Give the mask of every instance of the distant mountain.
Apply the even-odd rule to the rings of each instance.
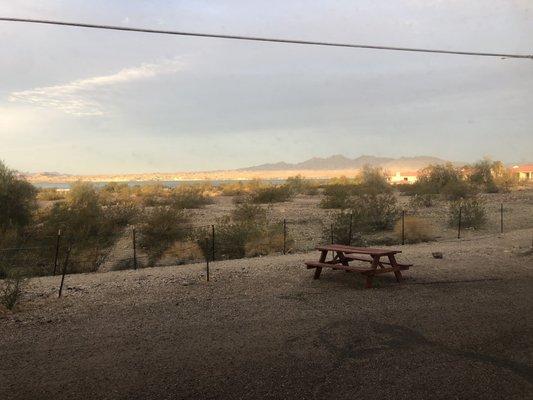
[[[308,160],[298,163],[290,163],[282,162],[265,164],[239,169],[241,171],[266,171],[289,170],[331,170],[354,169],[359,169],[366,165],[392,170],[417,170],[425,167],[431,164],[443,164],[448,161],[436,157],[424,156],[394,158],[386,157],[380,157],[364,155],[353,159],[340,155],[334,155],[326,158],[318,157],[314,157]]]
[[[177,181],[255,179],[285,179],[290,176],[300,173],[307,178],[327,179],[339,176],[339,171],[346,170],[358,170],[366,165],[383,168],[390,173],[416,171],[431,164],[442,164],[448,161],[439,158],[426,156],[391,158],[364,155],[353,159],[340,155],[334,155],[326,158],[317,157],[298,163],[279,162],[232,170],[162,173],[111,174],[93,175],[71,175],[53,172],[21,173],[21,175],[31,182],[38,183],[59,183],[74,182],[80,180],[92,182],[110,182]],[[457,166],[464,164],[453,163]]]

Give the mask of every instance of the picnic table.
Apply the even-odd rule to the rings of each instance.
[[[396,261],[395,255],[402,252],[398,250],[356,247],[338,244],[332,244],[316,247],[321,253],[320,257],[318,261],[306,261],[305,263],[308,269],[315,269],[314,279],[319,279],[321,273],[323,268],[331,268],[335,270],[342,270],[359,273],[366,277],[366,281],[365,288],[372,288],[372,279],[376,275],[393,272],[398,282],[402,281],[402,275],[400,271],[409,269],[412,264],[403,264]],[[370,267],[354,266],[349,263],[353,261],[357,261],[370,263]],[[328,252],[332,252],[332,259],[327,261]]]

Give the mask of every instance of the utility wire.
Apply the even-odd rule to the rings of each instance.
[[[480,56],[509,58],[528,59],[533,59],[533,55],[510,54],[502,53],[477,52],[414,48],[344,43],[315,41],[275,38],[233,35],[189,32],[129,27],[83,23],[49,20],[16,18],[0,17],[0,21],[20,22],[78,27],[122,31],[173,35],[237,40],[250,41],[279,43],[322,46],[382,50],[413,52],[449,54],[457,55]]]

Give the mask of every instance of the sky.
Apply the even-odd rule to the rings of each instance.
[[[509,163],[533,162],[533,60],[507,59],[246,42],[15,23],[0,21],[0,159],[16,170],[32,172],[49,171],[76,174],[163,172],[231,169],[271,162],[298,162],[316,156],[340,154],[350,157],[371,155],[391,157],[429,155],[456,161],[472,161],[487,156]],[[0,16],[57,20],[187,31],[456,50],[533,54],[533,0],[329,0],[319,1],[191,0],[187,1],[73,0],[58,1],[0,0]]]

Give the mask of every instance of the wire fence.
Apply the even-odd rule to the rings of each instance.
[[[309,251],[322,244],[337,243],[352,245],[400,245],[429,240],[421,235],[421,229],[431,230],[431,240],[442,242],[454,240],[476,240],[505,233],[508,225],[518,230],[533,227],[531,216],[524,218],[522,213],[514,212],[512,204],[502,204],[487,207],[483,229],[473,229],[464,224],[464,215],[459,208],[459,215],[455,224],[450,225],[445,213],[440,214],[434,209],[405,210],[401,212],[393,230],[360,234],[358,222],[351,213],[342,214],[341,220],[337,214],[331,214],[330,218],[300,219],[283,219],[270,221],[262,235],[252,238],[232,232],[232,226],[222,224],[196,225],[181,225],[182,231],[188,231],[192,234],[166,247],[164,251],[153,253],[150,248],[141,247],[139,237],[143,233],[137,231],[135,227],[129,227],[112,245],[105,247],[81,247],[74,232],[68,235],[61,231],[54,235],[40,238],[43,245],[33,245],[29,238],[15,247],[0,248],[0,265],[28,270],[30,275],[63,275],[62,283],[66,274],[85,272],[101,272],[117,270],[142,268],[148,266],[169,266],[196,263],[205,263],[209,280],[209,262],[275,254],[284,254]],[[416,217],[416,224],[411,220]]]

